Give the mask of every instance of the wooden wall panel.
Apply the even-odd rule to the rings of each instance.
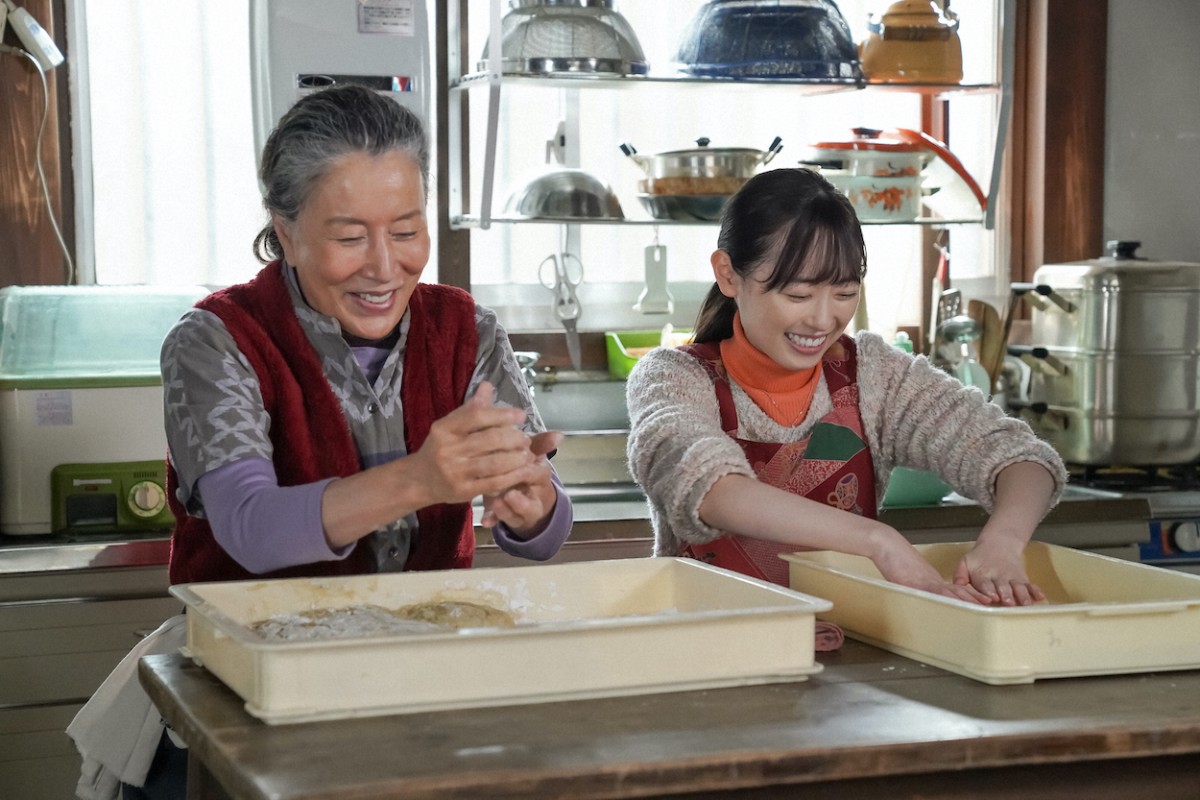
[[[26,58],[9,54],[0,54],[0,214],[0,286],[60,284],[67,281],[66,262],[53,230],[35,160],[37,136],[43,110],[42,86],[36,69]],[[60,81],[64,86],[66,63],[47,74],[50,107],[41,144],[41,160],[55,214],[70,247],[73,227],[71,219],[64,219],[64,210],[73,217],[69,204],[63,203],[64,174],[60,132],[65,130],[59,113]],[[66,52],[55,13],[58,5],[50,0],[24,0],[21,4],[55,39],[61,49]],[[19,41],[9,29],[4,38],[5,44],[15,44]]]
[[[1034,0],[1019,3],[1018,47],[1013,124],[1014,202],[1013,280],[1030,280],[1039,265],[1101,256],[1103,247],[1104,161],[1107,34],[1107,4],[1093,0]]]

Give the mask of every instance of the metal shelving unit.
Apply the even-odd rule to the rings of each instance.
[[[652,85],[676,86],[685,91],[697,88],[726,91],[783,89],[810,95],[850,92],[897,92],[944,97],[971,94],[997,94],[999,107],[990,184],[985,193],[988,201],[985,214],[975,218],[951,219],[926,217],[904,222],[867,222],[863,224],[946,226],[978,223],[993,230],[1011,109],[1016,0],[1002,0],[1001,81],[997,84],[872,84],[868,82],[835,83],[785,79],[755,80],[695,77],[684,75],[653,75],[621,77],[593,76],[570,77],[506,75],[500,70],[501,0],[490,0],[489,70],[462,73],[459,46],[464,43],[463,20],[456,13],[456,4],[452,2],[448,35],[450,58],[449,88],[452,97],[463,92],[486,91],[488,96],[485,144],[478,204],[474,209],[464,190],[468,143],[463,140],[462,103],[449,103],[450,222],[453,229],[488,229],[494,224],[549,224],[703,226],[714,222],[649,219],[627,219],[618,221],[534,220],[493,214],[494,179],[500,103],[506,86],[536,86],[573,93],[598,90],[631,90]],[[577,150],[569,144],[578,141],[578,115],[569,115],[565,167],[580,167]]]

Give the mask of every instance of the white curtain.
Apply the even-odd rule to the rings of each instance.
[[[82,168],[90,171],[91,195],[78,197],[91,221],[95,282],[103,284],[154,283],[225,285],[251,277],[259,268],[250,250],[254,236],[265,221],[255,176],[249,75],[248,9],[246,0],[82,0],[86,54],[82,80],[88,95],[88,119],[75,123],[89,126],[90,156],[82,159]]]

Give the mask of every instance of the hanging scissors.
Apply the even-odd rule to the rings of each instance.
[[[573,367],[577,372],[582,369],[580,343],[576,324],[582,310],[576,292],[583,279],[583,265],[579,258],[566,251],[550,255],[539,264],[538,271],[539,281],[553,294],[552,309],[556,317],[562,324],[566,333],[568,350]]]

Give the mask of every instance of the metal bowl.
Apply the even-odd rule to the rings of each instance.
[[[647,74],[648,64],[636,35],[624,17],[614,9],[614,0],[510,0],[511,9],[501,21],[501,70],[504,74],[572,76]],[[490,39],[477,66],[481,70],[489,69]]]
[[[789,79],[814,82],[861,83],[864,75],[849,27],[833,0],[711,0],[697,11],[680,40],[675,58],[683,72],[699,76],[730,78]]]
[[[624,220],[624,214],[617,196],[609,185],[591,173],[580,169],[559,169],[535,177],[511,195],[506,203],[506,213],[528,219],[567,220]]]
[[[638,199],[654,219],[685,221],[719,221],[722,209],[730,195],[669,195],[639,194]]]

